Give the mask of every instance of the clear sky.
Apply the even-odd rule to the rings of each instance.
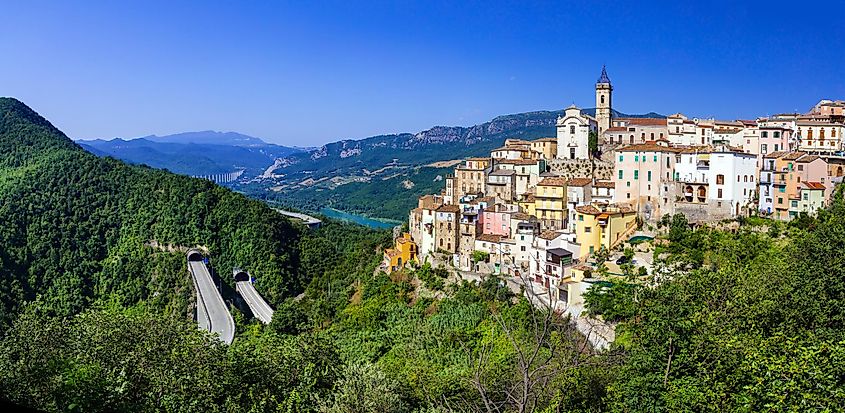
[[[674,1],[661,3],[598,1],[560,2],[528,2],[389,1],[364,4],[356,1],[126,2],[45,2],[30,0],[3,3],[0,27],[0,95],[18,97],[74,138],[130,137],[209,129],[241,132],[281,144],[309,146],[346,138],[361,138],[382,133],[419,131],[435,125],[473,125],[503,114],[562,108],[571,104],[594,107],[593,86],[604,63],[614,84],[614,108],[627,113],[657,112],[734,119],[810,108],[820,98],[845,98],[845,34],[833,3],[722,2],[709,3]]]

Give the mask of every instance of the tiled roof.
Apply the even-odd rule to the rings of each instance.
[[[482,241],[489,242],[498,243],[501,241],[502,237],[501,235],[489,234],[482,234],[478,236],[477,235],[477,240]]]
[[[457,205],[442,205],[436,209],[437,212],[456,213],[460,212],[460,207]]]
[[[651,141],[645,143],[639,144],[635,144],[624,147],[617,150],[617,151],[622,152],[678,152],[677,148],[662,146],[657,144]]]
[[[557,138],[553,137],[546,137],[544,138],[540,138],[535,140],[534,142],[551,142],[555,143],[557,142]]]
[[[531,193],[525,193],[527,194],[523,194],[523,198],[521,202],[534,202],[535,200],[535,195]]]
[[[540,181],[537,185],[540,186],[566,186],[567,182],[568,181],[564,178],[560,177],[547,177]]]
[[[607,129],[606,128],[605,132],[623,132],[627,131],[627,128],[625,127],[611,127]]]
[[[821,158],[819,156],[815,155],[807,155],[800,158],[799,158],[797,162],[802,163],[809,163]]]
[[[442,204],[442,200],[438,199],[435,195],[424,195],[419,198],[419,202],[418,204],[420,208],[431,210],[437,209]]]
[[[614,120],[619,120],[624,121],[630,125],[649,126],[666,126],[668,121],[664,118],[618,118]]]
[[[547,230],[540,232],[539,238],[541,238],[547,240],[552,240],[556,238],[561,235],[561,234],[554,231]]]
[[[568,186],[581,187],[589,185],[592,183],[592,179],[588,178],[572,178],[574,179],[570,179],[567,183]]]
[[[489,158],[483,157],[470,157],[472,158],[468,158],[465,160],[472,161],[489,161]]]
[[[796,152],[791,152],[782,157],[785,160],[796,160],[803,156],[804,155],[806,155],[806,153],[798,151],[794,151]]]
[[[615,183],[611,181],[597,181],[594,183],[594,187],[603,188],[615,188]]]
[[[819,182],[805,181],[806,182],[802,182],[802,185],[810,189],[818,190],[822,190],[826,189],[825,185]]]
[[[535,165],[539,162],[537,160],[525,159],[497,159],[497,163],[503,164],[522,165]]]
[[[779,158],[783,156],[788,154],[790,152],[782,151],[775,151],[777,152],[772,152],[763,156],[766,158]]]
[[[532,217],[530,215],[525,213],[519,212],[511,214],[511,219],[520,220],[528,220]]]
[[[513,170],[509,169],[499,169],[494,171],[493,171],[488,174],[490,176],[507,176],[514,175],[517,173]]]
[[[597,215],[601,213],[602,213],[602,211],[592,205],[584,205],[582,206],[578,206],[575,208],[577,212],[585,214],[593,215]]]

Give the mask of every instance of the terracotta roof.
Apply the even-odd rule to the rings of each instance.
[[[772,152],[763,156],[766,158],[779,158],[789,153],[790,152],[782,151],[775,151],[777,152]]]
[[[470,157],[472,158],[468,158],[465,160],[472,161],[489,161],[490,158],[484,157]]]
[[[819,182],[806,181],[801,184],[809,189],[818,190],[822,190],[826,189],[825,185]]]
[[[814,161],[818,159],[820,159],[820,157],[816,155],[807,155],[800,158],[799,158],[797,162],[802,163],[809,163]]]
[[[594,187],[603,188],[615,188],[615,183],[611,181],[597,181],[594,183]]]
[[[737,120],[737,122],[741,123],[745,126],[755,126],[757,125],[757,121],[755,120]]]
[[[712,128],[715,126],[708,124],[698,124],[695,126],[699,127],[704,128]]]
[[[709,153],[712,151],[712,147],[708,145],[702,146],[688,146],[677,148],[677,153]]]
[[[602,213],[602,211],[595,207],[591,205],[584,205],[582,206],[578,206],[575,208],[577,212],[585,214],[593,215],[597,215]]]
[[[535,200],[535,195],[531,193],[525,193],[527,194],[523,194],[523,199],[519,202],[534,202]]]
[[[588,178],[572,178],[574,179],[570,179],[567,183],[568,186],[581,187],[589,185],[592,183],[592,179]]]
[[[539,162],[537,160],[525,159],[497,159],[497,163],[503,164],[524,165],[535,165]]]
[[[561,234],[554,231],[546,230],[547,231],[542,231],[538,237],[547,240],[552,240],[556,238],[561,235]]]
[[[540,186],[566,186],[567,182],[568,181],[564,178],[560,177],[547,177],[540,181],[537,185]]]
[[[666,126],[668,121],[664,118],[618,118],[614,120],[626,121],[627,123],[632,125],[649,126]]]
[[[557,143],[557,138],[553,137],[547,137],[543,138],[540,138],[535,140],[534,142],[550,142]]]
[[[794,151],[796,152],[791,152],[782,157],[785,160],[796,160],[806,154],[806,153],[798,151]]]
[[[505,147],[500,147],[492,150],[491,152],[502,151],[513,151],[524,152],[529,150],[526,148],[521,147],[517,147],[511,146],[513,147],[503,146]]]
[[[435,210],[438,212],[455,213],[460,212],[460,207],[457,205],[442,205]]]
[[[623,132],[627,131],[627,127],[611,127],[607,129],[606,128],[605,132]]]
[[[678,152],[677,148],[662,146],[657,144],[652,141],[648,141],[648,142],[640,144],[635,144],[624,147],[616,150],[622,152]]]
[[[489,234],[482,234],[476,237],[476,239],[480,241],[499,243],[503,237],[501,235]]]
[[[520,220],[528,220],[532,217],[528,214],[520,212],[516,212],[511,214],[511,219]]]

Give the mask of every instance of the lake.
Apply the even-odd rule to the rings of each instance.
[[[321,208],[319,212],[327,217],[340,220],[352,222],[361,225],[376,229],[390,229],[402,223],[380,220],[371,218],[360,215],[349,213],[331,208]]]

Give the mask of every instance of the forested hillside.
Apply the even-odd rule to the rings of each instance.
[[[655,256],[655,272],[643,280],[632,274],[588,295],[588,311],[618,322],[617,339],[608,352],[596,353],[565,317],[532,306],[493,276],[480,283],[446,281],[446,271],[429,265],[390,274],[375,271],[390,234],[332,221],[313,233],[287,221],[262,204],[205,182],[89,155],[19,101],[0,98],[0,291],[3,307],[0,346],[0,395],[11,401],[49,411],[280,412],[612,412],[843,411],[845,392],[845,208],[840,187],[831,206],[816,218],[802,216],[788,225],[759,218],[742,219],[733,229],[691,228],[683,216],[665,217]],[[265,327],[232,308],[238,331],[228,347],[197,328],[189,313],[193,293],[183,253],[167,246],[206,246],[221,273],[238,264],[259,277],[258,288],[276,309],[272,322]]]
[[[49,123],[19,101],[6,98],[0,101],[0,244],[4,247],[0,251],[0,322],[7,324],[24,302],[37,301],[39,308],[53,315],[64,316],[76,313],[93,302],[104,298],[128,305],[147,300],[178,315],[187,313],[191,291],[180,254],[164,251],[161,246],[200,246],[208,248],[214,264],[223,271],[237,265],[247,268],[262,279],[263,292],[277,300],[302,290],[304,282],[297,273],[298,261],[295,244],[301,233],[287,220],[262,205],[203,180],[192,179],[153,169],[130,166],[112,159],[99,158],[84,151]]]

